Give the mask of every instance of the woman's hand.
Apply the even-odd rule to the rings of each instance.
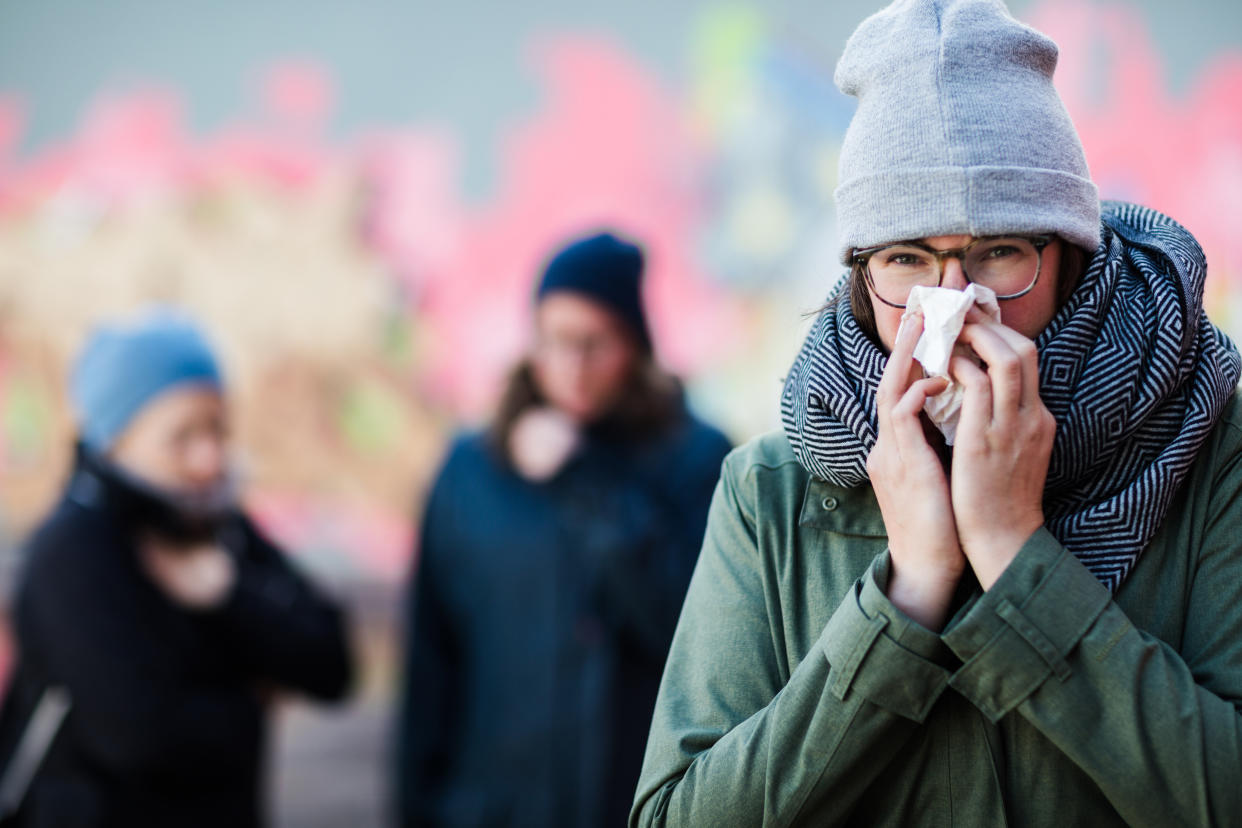
[[[570,417],[557,409],[550,407],[535,407],[521,414],[513,425],[509,437],[510,458],[517,472],[526,479],[538,483],[545,482],[555,476],[568,461],[581,442],[580,429]]]
[[[222,605],[231,592],[236,578],[236,567],[232,557],[225,549],[211,542],[187,547],[164,542],[148,536],[139,546],[140,558],[144,571],[154,584],[172,601],[188,609],[202,611]]]
[[[968,345],[986,363],[986,371],[964,356],[953,357],[949,372],[965,391],[951,468],[951,491],[953,511],[962,548],[984,590],[992,586],[1030,536],[1044,524],[1042,501],[1056,423],[1040,397],[1037,353],[1033,340],[972,310],[958,342]]]
[[[957,535],[947,478],[939,456],[927,440],[921,419],[924,401],[945,389],[946,381],[938,378],[918,379],[921,374],[911,356],[922,330],[922,315],[915,314],[902,325],[877,390],[878,439],[867,461],[868,472],[881,510],[888,535],[892,569],[887,593],[893,604],[928,629],[937,630],[943,625],[958,581],[966,565]]]

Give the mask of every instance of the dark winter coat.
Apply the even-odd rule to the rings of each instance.
[[[708,505],[729,443],[719,432],[683,413],[661,436],[640,439],[599,428],[587,435],[584,448],[551,481],[537,485],[520,477],[503,461],[488,434],[462,436],[454,445],[429,497],[421,535],[421,555],[411,597],[396,785],[401,825],[486,826],[623,826],[633,796],[665,656],[703,536]]]
[[[0,738],[7,756],[46,686],[67,687],[72,707],[24,803],[20,824],[37,828],[168,826],[254,826],[262,824],[261,788],[265,698],[272,690],[297,690],[326,700],[341,697],[350,681],[351,663],[341,611],[308,583],[241,513],[225,520],[219,539],[237,558],[237,582],[223,606],[195,612],[173,603],[141,570],[123,493],[90,462],[82,459],[60,504],[30,540],[15,602],[14,621],[19,656],[0,720]]]

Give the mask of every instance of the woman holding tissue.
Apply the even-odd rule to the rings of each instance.
[[[866,20],[848,43],[835,80],[860,102],[841,151],[837,199],[843,261],[851,267],[812,329],[787,379],[782,400],[784,431],[759,438],[728,457],[709,517],[707,537],[668,658],[631,825],[1242,825],[1242,511],[1242,414],[1234,390],[1242,368],[1237,350],[1202,312],[1205,258],[1188,231],[1154,210],[1098,200],[1077,136],[1052,85],[1057,47],[989,0],[902,0]],[[915,361],[952,347],[940,367]]]

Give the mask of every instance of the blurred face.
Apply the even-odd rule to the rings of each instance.
[[[549,294],[537,306],[535,315],[536,339],[532,362],[536,384],[550,404],[581,424],[596,420],[608,412],[619,399],[639,359],[638,347],[626,326],[609,311],[592,301],[572,293],[562,291]]]
[[[189,493],[203,493],[223,482],[227,472],[228,425],[224,401],[218,390],[202,386],[186,386],[169,390],[147,404],[130,423],[110,453],[113,461],[148,483],[164,489]]]
[[[998,302],[1003,324],[1034,340],[1051,321],[1057,310],[1057,292],[1061,242],[1055,238],[1042,252],[1042,261],[1037,282],[1029,292],[1016,298]],[[903,309],[891,307],[878,299],[872,291],[871,298],[879,336],[886,349],[891,351],[900,325]],[[969,284],[964,278],[960,259],[949,257],[944,262],[942,287],[963,290]],[[973,240],[967,235],[927,237],[920,241],[936,250],[943,250],[963,247]]]

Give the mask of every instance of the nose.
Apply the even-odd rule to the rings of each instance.
[[[213,435],[201,435],[192,443],[186,459],[187,474],[194,486],[208,486],[220,480],[224,475],[227,451],[223,440]]]
[[[576,347],[564,354],[562,369],[565,377],[576,385],[581,384],[583,378],[589,374],[588,358],[585,348]]]
[[[969,283],[965,276],[961,260],[955,256],[949,256],[943,262],[943,273],[941,283],[942,287],[958,290],[964,290]]]

